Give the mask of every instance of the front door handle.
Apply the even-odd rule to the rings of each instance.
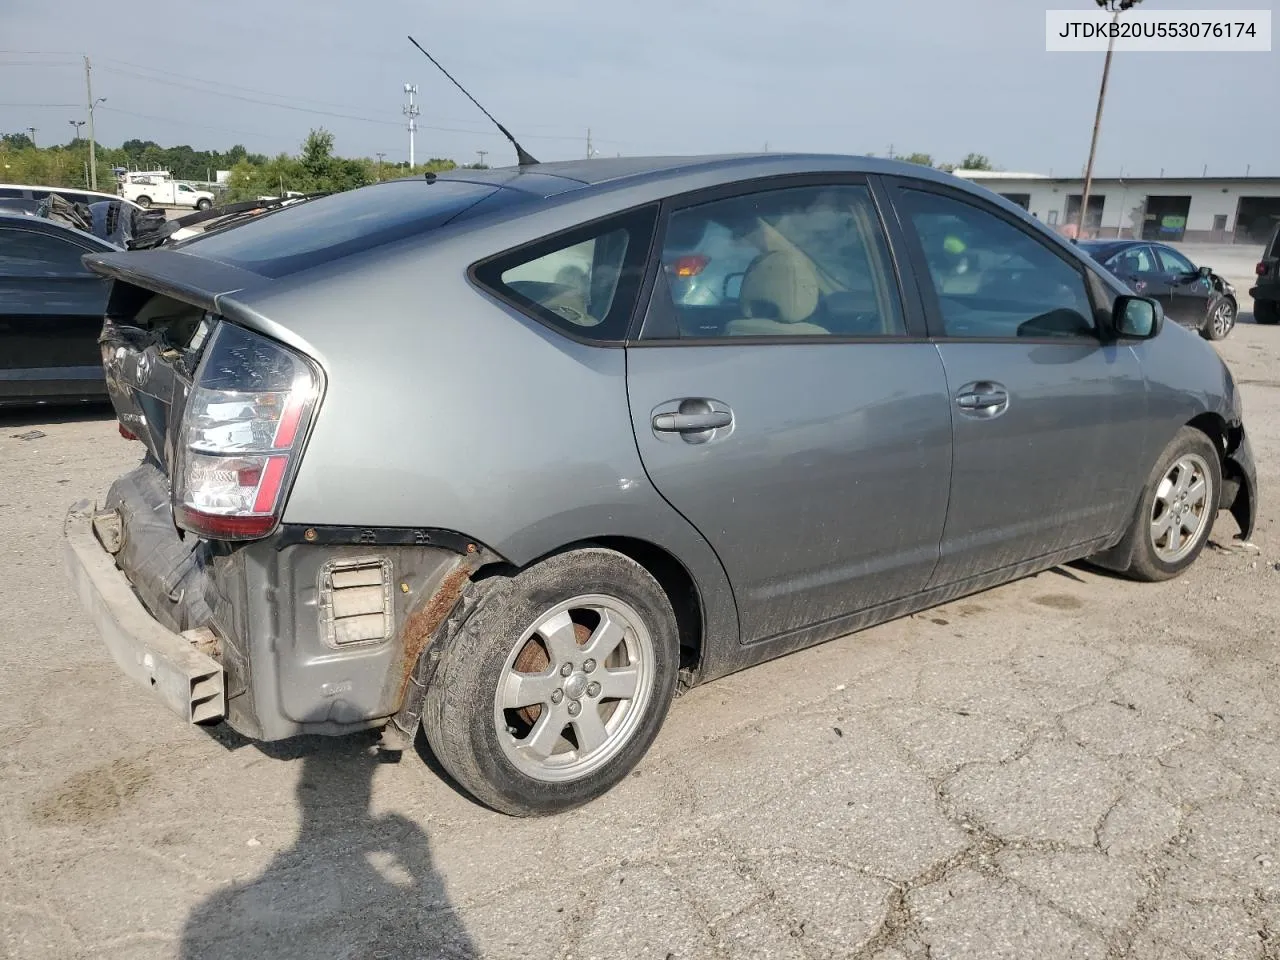
[[[706,431],[726,427],[732,423],[732,414],[727,411],[712,410],[708,412],[688,413],[675,412],[658,414],[653,419],[653,427],[656,431],[681,433]]]
[[[956,398],[957,406],[967,410],[977,410],[1001,406],[1008,402],[1008,396],[1002,390],[983,394],[975,393],[962,394]]]
[[[989,381],[976,381],[965,385],[957,393],[954,399],[957,407],[968,415],[980,418],[991,418],[999,415],[1007,409],[1009,404],[1009,393],[1003,385]]]

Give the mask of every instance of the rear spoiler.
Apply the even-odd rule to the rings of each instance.
[[[169,250],[160,249],[142,253],[98,253],[85,255],[81,260],[89,270],[102,276],[166,295],[211,311],[218,311],[218,298],[270,283],[268,279],[257,274],[213,260]]]

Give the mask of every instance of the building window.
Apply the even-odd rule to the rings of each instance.
[[[1213,231],[1216,233],[1225,233],[1227,226],[1227,215],[1223,214],[1219,215],[1215,215],[1213,225]]]

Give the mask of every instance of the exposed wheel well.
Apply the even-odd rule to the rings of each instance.
[[[1207,435],[1219,453],[1220,460],[1225,461],[1227,429],[1224,419],[1216,413],[1203,413],[1189,421],[1187,425]]]
[[[536,563],[550,556],[589,546],[596,546],[617,551],[644,567],[657,581],[671,602],[677,620],[681,649],[680,667],[683,674],[696,671],[703,658],[704,616],[701,598],[694,580],[682,563],[666,550],[646,541],[630,537],[606,536],[566,545],[530,562]],[[492,576],[511,575],[519,569],[508,563],[494,563],[479,570],[471,579],[481,580]]]

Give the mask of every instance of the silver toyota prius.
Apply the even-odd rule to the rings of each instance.
[[[444,768],[479,801],[512,815],[558,812],[602,794],[629,772],[656,737],[676,690],[1061,563],[1085,558],[1140,582],[1173,578],[1195,562],[1223,509],[1247,539],[1257,510],[1256,479],[1235,382],[1214,350],[1021,210],[978,186],[914,165],[862,157],[773,155],[599,160],[427,175],[311,200],[159,250],[86,256],[89,267],[113,281],[100,346],[120,430],[145,453],[99,500],[76,503],[64,526],[70,577],[119,667],[189,723],[225,723],[257,741],[380,729],[385,749],[400,750],[421,730]]]

